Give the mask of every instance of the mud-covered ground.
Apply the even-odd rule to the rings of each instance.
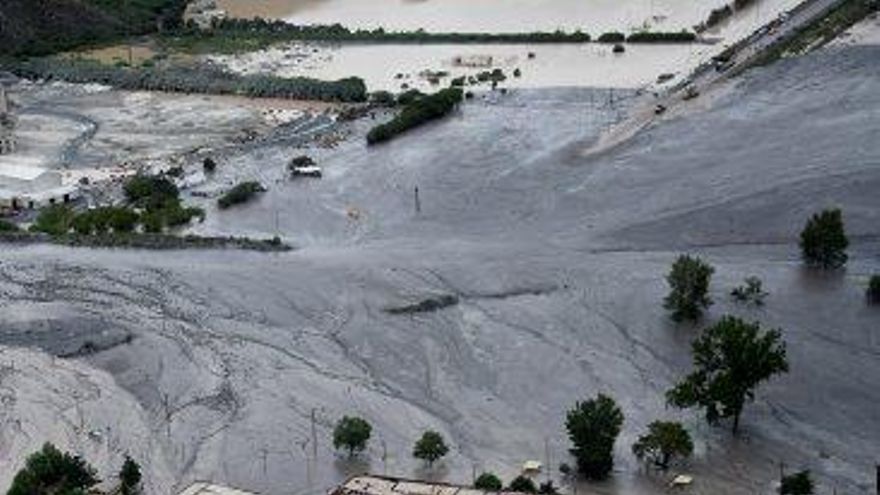
[[[324,180],[274,183],[258,202],[226,212],[211,211],[197,233],[281,234],[301,249],[280,255],[223,251],[168,253],[3,247],[0,268],[0,341],[61,354],[80,351],[86,357],[54,360],[32,351],[14,351],[27,365],[0,374],[6,409],[0,454],[0,486],[5,486],[24,454],[48,439],[92,458],[106,476],[128,450],[148,463],[148,492],[158,494],[195,479],[211,479],[269,494],[321,492],[350,472],[360,470],[470,482],[472,470],[493,470],[510,479],[525,459],[543,459],[547,445],[554,466],[567,458],[563,414],[576,401],[603,392],[614,395],[627,415],[612,482],[578,488],[617,495],[659,493],[664,480],[641,473],[629,448],[650,420],[673,417],[684,421],[696,438],[696,458],[681,470],[697,477],[691,493],[771,494],[781,460],[791,469],[811,468],[823,492],[870,493],[880,448],[880,311],[864,304],[867,277],[880,271],[880,81],[880,47],[852,47],[825,51],[751,72],[718,97],[712,108],[662,122],[618,149],[586,159],[582,152],[626,104],[626,93],[618,93],[612,109],[605,90],[521,90],[495,102],[471,102],[456,116],[370,150],[356,139],[317,153]],[[661,307],[669,263],[681,252],[699,253],[716,267],[708,323],[731,312],[785,331],[792,372],[762,388],[745,413],[741,438],[705,425],[699,413],[669,410],[662,401],[665,390],[689,369],[689,341],[700,329],[671,324]],[[795,238],[807,215],[825,206],[842,207],[853,244],[848,268],[836,274],[814,274],[801,267]],[[279,178],[286,160],[300,152],[280,143],[230,153],[220,161],[221,173]],[[359,414],[374,424],[374,437],[362,463],[345,463],[329,447],[332,423],[344,414]],[[451,454],[431,473],[410,457],[412,441],[426,427],[441,431],[451,444]],[[737,308],[726,294],[747,275],[760,275],[771,295],[762,309]],[[459,302],[440,311],[400,315],[386,310],[452,294]],[[413,211],[415,186],[419,187],[422,213]]]

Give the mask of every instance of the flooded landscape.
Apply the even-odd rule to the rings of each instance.
[[[880,13],[872,14],[829,44],[800,36],[839,1],[765,0],[750,4],[690,43],[432,43],[279,38],[254,23],[237,32],[184,29],[62,51],[77,81],[28,76],[15,64],[0,73],[2,138],[15,145],[0,155],[0,195],[9,194],[0,241],[0,491],[13,485],[27,458],[47,441],[93,465],[99,495],[121,494],[119,466],[129,457],[139,462],[141,495],[176,495],[200,481],[265,495],[326,495],[354,475],[371,474],[469,488],[484,471],[508,484],[520,475],[561,495],[778,495],[782,475],[808,471],[817,494],[873,495],[880,447],[880,305],[871,303],[871,287],[880,272]],[[395,30],[498,33],[584,29],[588,33],[690,30],[725,2],[684,0],[220,0],[215,5],[232,16]],[[780,332],[789,370],[760,383],[732,434],[728,417],[713,425],[702,408],[674,408],[666,394],[694,369],[691,344],[729,316]],[[566,421],[573,405],[601,394],[612,397],[624,418],[611,444],[612,465],[601,480],[581,475]],[[842,211],[847,240],[845,266],[823,270],[806,262],[801,232],[810,217],[825,208]],[[669,312],[671,267],[685,254],[710,264],[702,318],[678,322]],[[654,421],[672,422],[686,431],[691,450],[666,468],[643,460],[632,448]],[[336,445],[336,429],[346,415],[371,424],[370,440],[356,453]],[[437,460],[415,456],[415,440],[428,430],[439,433],[449,449]],[[83,216],[130,211],[140,223],[123,234],[124,222],[82,228]],[[739,300],[736,289],[753,276],[760,280],[761,304]],[[413,123],[385,141],[371,141],[377,129]],[[132,183],[145,177],[161,185],[142,197]],[[43,181],[75,195],[39,197]],[[224,203],[241,185],[255,186],[241,202]],[[431,98],[451,91],[458,99],[446,109]],[[86,83],[78,68],[101,69]],[[61,232],[40,229],[58,216]],[[44,204],[22,207],[22,196]]]

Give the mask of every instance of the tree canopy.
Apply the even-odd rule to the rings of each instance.
[[[633,453],[637,458],[651,463],[663,470],[668,469],[671,461],[674,457],[689,457],[693,451],[693,443],[687,430],[679,422],[654,421],[648,427],[648,433],[639,437],[632,447]]]
[[[537,488],[535,484],[530,478],[520,475],[512,480],[508,487],[508,491],[533,494],[538,492]]]
[[[365,420],[359,417],[344,416],[336,425],[333,434],[333,444],[335,449],[346,448],[350,457],[364,450],[371,436],[372,428],[370,424]]]
[[[846,235],[841,211],[837,209],[829,209],[813,215],[809,220],[801,233],[800,244],[803,259],[808,265],[827,269],[838,268],[844,265],[848,258],[846,252],[849,242]]]
[[[692,357],[695,370],[667,393],[667,400],[671,405],[682,408],[695,407],[705,408],[707,421],[712,425],[724,418],[733,418],[733,433],[737,433],[741,412],[746,402],[754,400],[754,390],[761,383],[779,373],[787,372],[789,368],[786,353],[786,349],[780,330],[762,331],[758,323],[748,323],[736,317],[726,316],[716,324],[708,329],[692,343]]]
[[[814,493],[814,485],[809,470],[806,470],[783,477],[781,481],[780,492],[781,495],[810,495]]]
[[[50,443],[46,443],[41,450],[29,456],[26,461],[24,468],[16,474],[7,495],[78,495],[84,493],[99,482],[95,470],[83,460],[77,456],[62,452]]]
[[[142,477],[140,466],[130,457],[127,454],[119,474],[120,482],[120,487],[122,495],[133,495],[139,493],[139,487]]]
[[[493,473],[488,472],[484,472],[475,480],[474,487],[478,489],[489,491],[500,491],[503,486],[501,479]]]
[[[708,295],[708,291],[711,277],[714,272],[713,268],[699,258],[686,255],[682,255],[675,261],[666,279],[671,289],[664,301],[664,307],[671,312],[672,318],[676,321],[689,320],[693,321],[697,320],[702,316],[703,310],[712,304],[712,300]]]
[[[445,443],[443,437],[436,431],[429,430],[425,432],[419,440],[415,443],[413,451],[413,457],[426,461],[429,466],[447,454],[449,449]]]
[[[573,446],[570,451],[577,461],[578,470],[581,474],[589,479],[603,479],[607,477],[613,467],[613,450],[616,439],[620,432],[624,419],[623,413],[613,399],[603,394],[598,394],[597,398],[578,403],[567,413],[566,427]]]

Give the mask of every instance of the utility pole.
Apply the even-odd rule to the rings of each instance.
[[[420,194],[419,187],[415,185],[414,192],[414,199],[415,211],[418,216],[421,212],[421,207]]]

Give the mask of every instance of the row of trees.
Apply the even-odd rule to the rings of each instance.
[[[348,456],[352,457],[365,450],[372,435],[372,427],[365,419],[354,416],[345,416],[337,422],[333,432],[333,444],[335,449],[347,451]],[[448,453],[449,449],[440,433],[432,430],[426,430],[414,444],[412,453],[413,457],[422,460],[430,466]]]
[[[100,482],[96,470],[81,458],[62,451],[50,443],[46,443],[41,449],[28,457],[23,468],[15,476],[6,495],[83,495]],[[136,495],[140,493],[142,476],[139,464],[126,455],[118,475],[119,481],[119,492],[123,495]]]
[[[463,93],[461,89],[456,87],[451,87],[439,91],[436,93],[419,97],[413,100],[402,109],[398,115],[388,122],[377,126],[370,130],[367,136],[367,144],[372,145],[387,141],[411,129],[440,118],[452,112],[463,99]]]
[[[59,80],[74,83],[98,83],[125,90],[138,90],[206,94],[223,94],[247,96],[346,102],[364,102],[367,98],[366,85],[361,78],[353,77],[332,81],[325,81],[304,77],[289,78],[263,74],[247,75],[234,74],[215,65],[203,64],[197,67],[181,66],[157,67],[127,67],[104,64],[98,61],[57,57],[21,61],[9,65],[8,70],[23,78],[32,79]]]

